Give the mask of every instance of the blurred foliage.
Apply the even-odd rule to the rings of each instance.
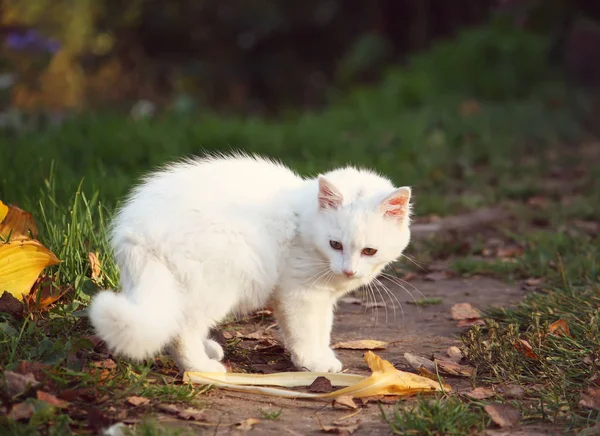
[[[70,110],[146,100],[154,104],[187,110],[198,105],[229,111],[274,112],[286,106],[315,107],[327,103],[331,88],[347,89],[359,83],[378,81],[387,65],[409,61],[411,70],[418,71],[403,83],[407,100],[419,100],[424,94],[450,91],[496,100],[520,96],[545,76],[548,51],[567,45],[573,22],[582,17],[597,19],[600,9],[592,0],[449,0],[445,2],[422,0],[361,2],[357,0],[309,0],[303,2],[176,0],[134,0],[124,3],[113,0],[3,0],[0,18],[0,70],[14,75],[10,104],[22,109],[60,113]],[[589,71],[589,49],[577,57],[581,70]],[[538,32],[537,39],[518,26]],[[406,58],[412,51],[423,54]]]

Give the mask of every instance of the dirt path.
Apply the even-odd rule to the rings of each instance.
[[[388,282],[386,284],[403,305],[404,315],[397,309],[395,318],[392,309],[388,307],[386,323],[384,308],[366,309],[362,305],[342,302],[337,312],[333,336],[333,342],[362,339],[373,339],[391,342],[387,349],[376,352],[382,357],[390,361],[400,369],[409,369],[408,363],[403,356],[406,352],[428,355],[442,353],[450,346],[456,344],[456,337],[462,330],[450,316],[451,307],[457,303],[468,302],[479,308],[494,305],[508,306],[517,302],[523,297],[523,290],[489,278],[476,277],[468,279],[455,278],[436,281],[415,280],[411,283],[427,298],[441,297],[443,303],[420,308],[412,304],[405,304],[412,299],[403,289]],[[291,400],[229,392],[221,390],[214,390],[205,397],[210,421],[222,423],[219,427],[200,425],[194,427],[196,432],[204,434],[240,434],[231,424],[255,417],[260,421],[250,433],[264,435],[310,435],[323,434],[318,420],[327,425],[354,412],[347,408],[303,400]],[[227,358],[233,367],[252,371],[274,369],[278,371],[291,369],[287,354],[277,345],[261,346],[258,340],[244,340],[233,350],[229,348]],[[351,425],[360,419],[360,426],[354,434],[361,435],[389,434],[389,427],[382,421],[379,405],[370,402],[355,416],[342,421]],[[361,350],[337,350],[347,372],[369,374]],[[262,331],[274,321],[269,318],[226,326],[224,330],[226,336]],[[464,378],[447,377],[446,381],[457,391],[470,390],[469,381]],[[277,419],[271,420],[263,418],[264,412],[275,412],[282,409]],[[392,409],[392,405],[383,405],[388,412]],[[277,336],[274,329],[267,332],[274,332],[275,340]],[[182,425],[181,420],[172,425]]]

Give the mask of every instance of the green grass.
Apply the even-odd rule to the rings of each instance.
[[[400,402],[389,416],[382,412],[385,420],[394,434],[403,435],[463,435],[482,430],[489,420],[481,410],[468,405],[455,398],[444,398],[434,399],[420,398],[416,403],[402,406]]]

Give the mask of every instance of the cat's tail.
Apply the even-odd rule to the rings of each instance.
[[[93,298],[88,309],[89,317],[97,335],[115,352],[136,360],[141,360],[153,356],[175,339],[181,323],[185,306],[179,284],[165,265],[155,260],[150,260],[140,267],[139,282],[133,289],[128,289],[123,293],[116,293],[106,290],[99,293]]]

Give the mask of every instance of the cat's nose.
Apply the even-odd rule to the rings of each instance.
[[[344,275],[348,276],[346,277],[351,277],[355,275],[357,273],[354,271],[344,269],[343,271]]]

